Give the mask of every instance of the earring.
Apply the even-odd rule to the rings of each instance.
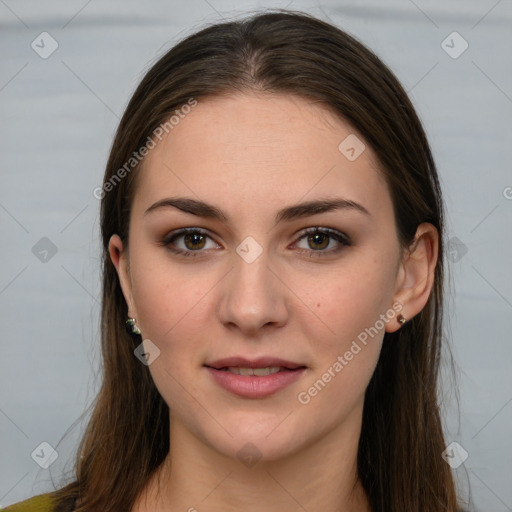
[[[139,328],[136,324],[136,319],[134,318],[128,318],[128,320],[126,320],[126,327],[129,334],[134,335],[141,335],[141,332]]]
[[[407,321],[407,319],[401,314],[400,313],[397,317],[397,320],[400,324],[402,327]]]

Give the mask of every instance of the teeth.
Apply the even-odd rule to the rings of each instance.
[[[251,370],[253,370],[253,374],[259,376],[263,376],[277,373],[282,370],[281,369],[280,367],[271,367],[267,368],[256,368]]]
[[[264,376],[277,373],[283,369],[280,367],[255,368],[230,367],[225,370],[238,375],[250,376],[254,375],[259,376]]]

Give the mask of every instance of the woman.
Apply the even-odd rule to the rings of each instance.
[[[435,165],[422,126],[408,97],[390,70],[370,51],[341,30],[305,14],[285,11],[255,15],[245,20],[214,25],[181,41],[150,69],[135,92],[118,128],[100,190],[103,251],[102,345],[105,377],[78,453],[73,483],[45,496],[48,510],[159,512],[180,510],[311,511],[459,511],[451,470],[442,457],[445,444],[437,400],[442,331],[443,259],[443,204]]]

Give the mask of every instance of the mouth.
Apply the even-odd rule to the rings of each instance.
[[[238,375],[247,376],[264,376],[271,375],[282,372],[291,372],[307,368],[304,366],[300,366],[296,368],[278,367],[279,366],[271,367],[263,367],[259,368],[243,367],[234,366],[228,367],[222,367],[218,368],[206,365],[206,367],[211,368],[218,371],[227,372]]]
[[[204,366],[213,379],[219,386],[235,395],[246,398],[265,398],[285,388],[301,378],[307,370],[307,366],[282,359],[271,357],[263,357],[252,361],[242,357],[233,357],[206,363]]]

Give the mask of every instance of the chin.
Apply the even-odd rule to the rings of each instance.
[[[228,430],[231,436],[224,431],[216,433],[219,435],[211,436],[212,432],[203,432],[202,438],[212,449],[225,457],[239,461],[249,467],[259,462],[268,462],[281,460],[290,457],[300,450],[307,442],[304,430],[304,425],[284,424],[290,421],[290,418],[283,420],[286,416],[277,418],[273,415],[266,418],[255,419],[254,415],[246,414],[241,418],[237,417],[236,423],[230,423]],[[297,431],[293,432],[295,427]]]

